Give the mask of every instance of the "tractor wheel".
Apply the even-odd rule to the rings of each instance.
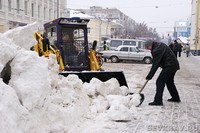
[[[103,64],[103,58],[99,58],[101,59],[98,59],[99,66],[102,66]]]

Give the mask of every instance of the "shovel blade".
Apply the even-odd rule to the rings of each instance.
[[[140,93],[140,98],[141,96],[140,103],[135,107],[139,107],[143,102],[145,98],[144,95],[145,94]]]
[[[144,94],[141,93],[139,94],[141,98],[140,99],[140,103],[137,105],[135,106],[138,107],[143,103],[144,99],[145,99]],[[128,93],[128,95],[133,95],[135,93]]]

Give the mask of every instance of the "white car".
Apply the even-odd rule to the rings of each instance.
[[[101,52],[103,56],[103,58],[109,59],[112,61],[110,62],[116,63],[120,61],[126,60],[133,61],[142,61],[146,64],[148,64],[152,63],[152,56],[150,50],[141,50],[137,48],[139,47],[127,45],[122,45],[117,48],[118,49],[113,50],[101,51]]]

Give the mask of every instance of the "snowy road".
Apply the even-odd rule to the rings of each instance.
[[[145,96],[145,100],[142,105],[138,108],[137,119],[131,121],[126,123],[121,123],[127,129],[122,129],[121,132],[126,133],[132,133],[153,132],[153,133],[157,132],[161,132],[166,133],[164,132],[183,133],[185,132],[190,133],[200,133],[200,114],[199,116],[200,108],[200,72],[199,68],[200,64],[200,57],[192,57],[186,58],[184,52],[182,57],[178,58],[180,65],[181,69],[177,73],[175,77],[175,82],[181,99],[181,103],[172,103],[167,101],[170,97],[166,87],[164,91],[163,100],[164,106],[162,107],[148,106],[148,103],[152,101],[155,93],[155,83],[158,73],[159,75],[159,69],[153,79],[148,83],[143,92]],[[130,89],[131,87],[131,83],[134,82],[129,80],[131,76],[135,76],[135,78],[142,78],[136,82],[141,81],[136,87],[142,86],[139,84],[143,84],[145,80],[144,80],[149,70],[151,65],[147,65],[138,63],[118,63],[116,64],[107,62],[109,63],[104,63],[103,68],[107,70],[111,70],[111,68],[117,70],[124,70],[125,75]],[[113,128],[110,132],[115,132]],[[120,123],[118,123],[118,127],[120,127]],[[119,128],[115,130],[119,132]]]

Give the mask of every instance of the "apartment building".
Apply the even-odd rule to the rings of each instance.
[[[128,36],[128,31],[132,29],[134,29],[135,21],[116,8],[104,8],[97,6],[93,6],[88,9],[75,9],[89,15],[95,17],[93,18],[104,20],[108,22],[112,23],[111,32],[111,38],[127,38]]]
[[[64,0],[0,0],[0,32],[4,32],[10,29],[14,28],[18,26],[22,26],[36,21],[38,22],[38,24],[42,26],[44,23],[49,21],[55,18],[62,17],[66,16],[65,15],[65,7],[66,1]]]
[[[200,55],[200,33],[199,35],[200,31],[200,22],[199,24],[200,16],[200,0],[192,0],[191,3],[192,7],[191,14],[191,34],[190,41],[191,49],[195,51],[196,55]]]

